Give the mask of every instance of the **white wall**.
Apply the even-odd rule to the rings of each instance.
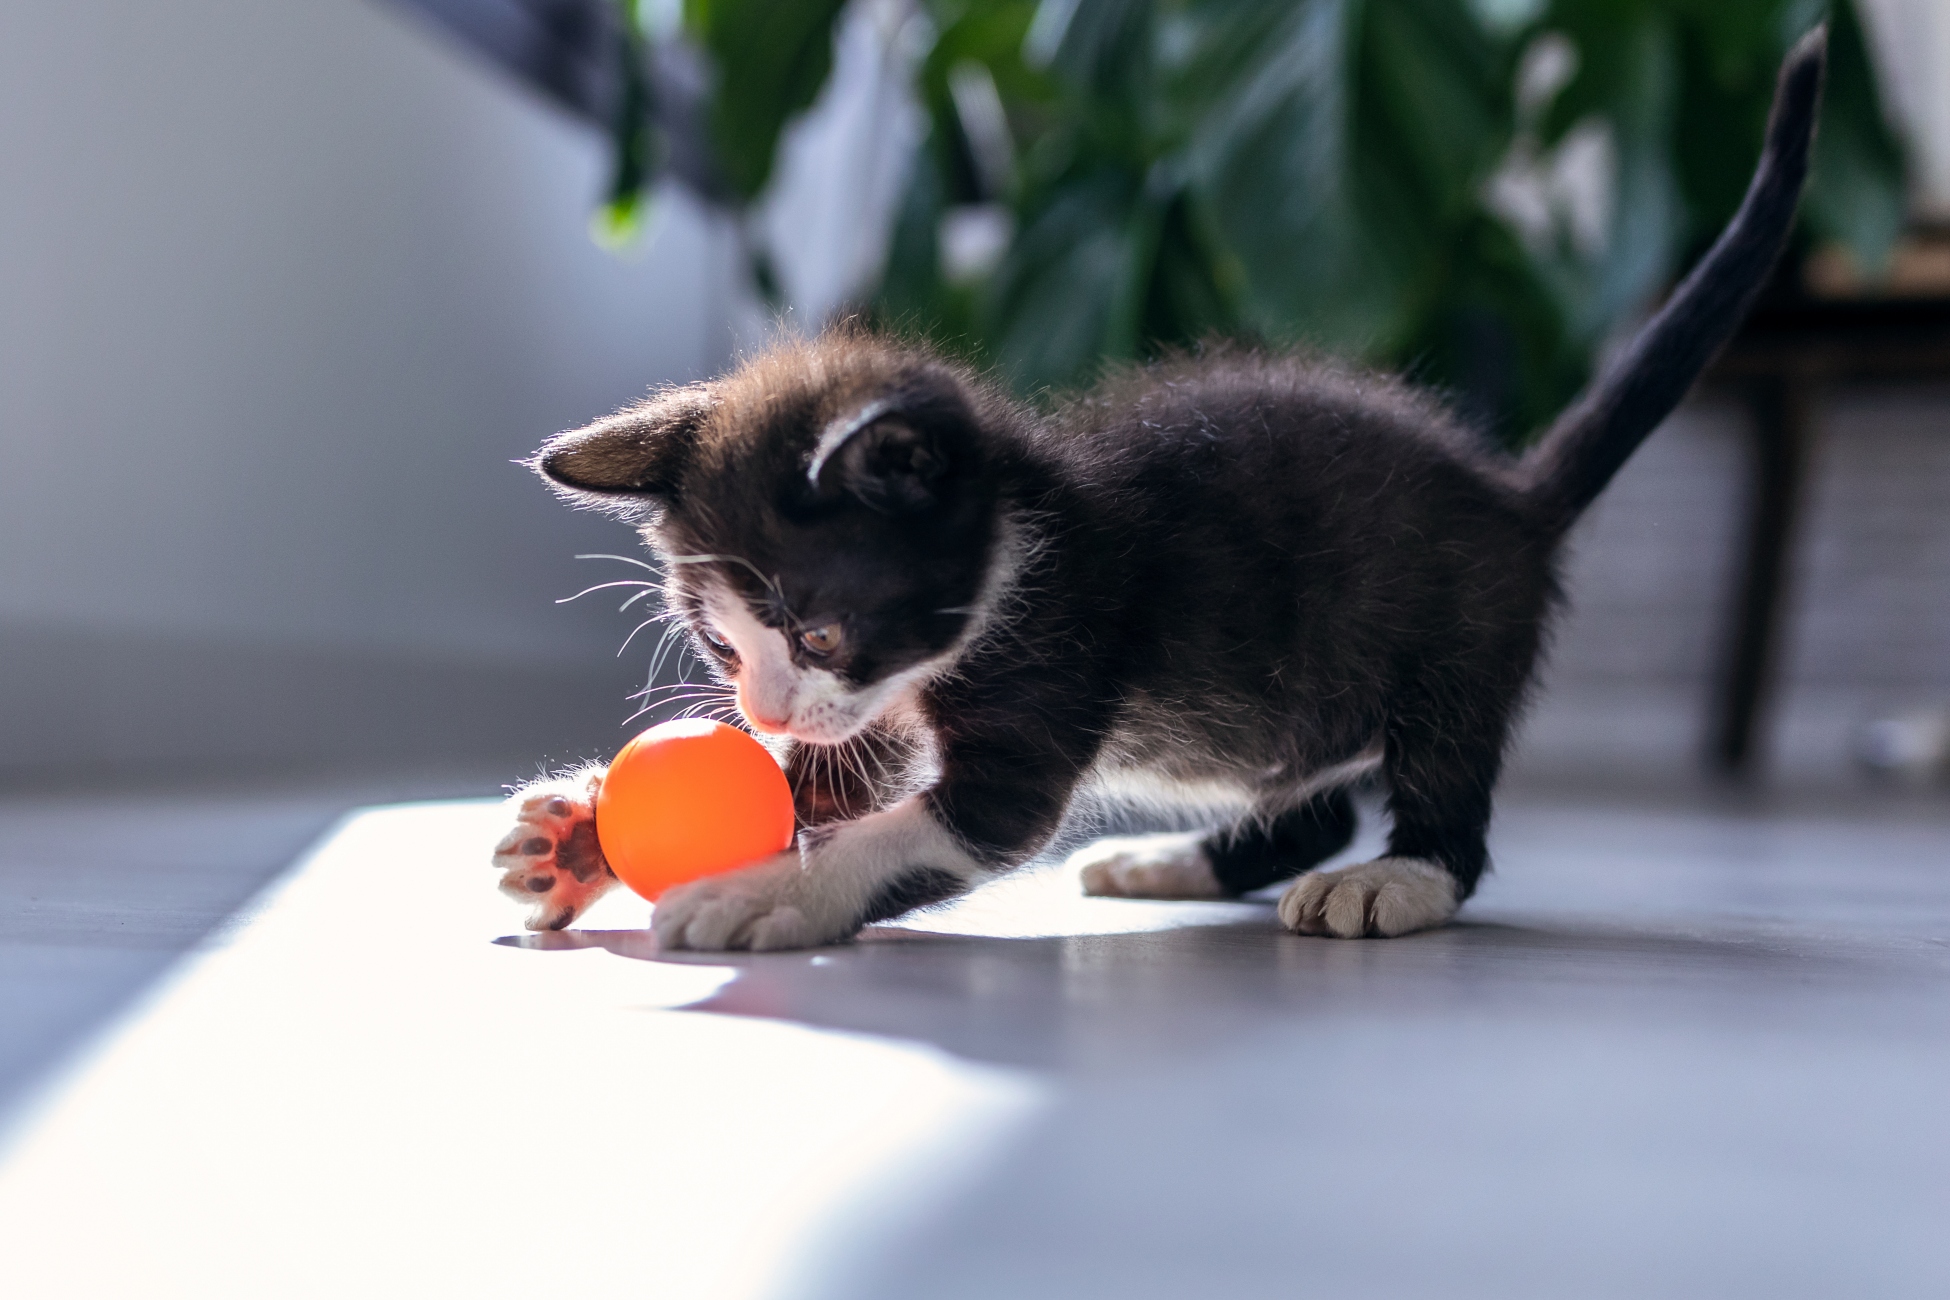
[[[1911,139],[1915,169],[1915,199],[1920,212],[1936,221],[1950,220],[1950,4],[1943,0],[1862,0],[1862,8],[1889,102],[1885,104]]]
[[[352,698],[326,708],[307,678],[329,678],[350,697],[410,666],[428,682],[475,680],[407,728],[419,734],[512,688],[566,674],[586,716],[592,689],[618,717],[627,672],[602,667],[625,628],[608,608],[552,605],[598,571],[571,554],[627,547],[623,529],[564,510],[510,461],[551,431],[605,412],[655,382],[711,372],[728,352],[729,244],[692,210],[677,210],[643,258],[622,262],[595,249],[584,232],[605,165],[601,140],[499,78],[411,19],[364,0],[9,1],[0,7],[0,719],[0,767],[274,755],[293,726],[292,750],[358,747],[335,718],[384,729],[399,710]],[[225,678],[256,675],[257,696],[226,705]]]

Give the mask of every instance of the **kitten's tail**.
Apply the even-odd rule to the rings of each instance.
[[[1603,376],[1562,415],[1518,467],[1521,485],[1567,527],[1596,497],[1631,454],[1684,397],[1698,375],[1736,329],[1771,272],[1791,226],[1808,168],[1826,57],[1826,27],[1821,25],[1800,39],[1781,68],[1761,159],[1741,207],[1714,245]]]

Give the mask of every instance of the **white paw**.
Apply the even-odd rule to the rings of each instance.
[[[1150,899],[1216,899],[1230,896],[1220,885],[1201,846],[1203,833],[1193,832],[1105,838],[1072,853],[1068,864],[1079,868],[1083,891],[1088,895]]]
[[[1332,871],[1307,873],[1294,882],[1280,898],[1277,911],[1282,922],[1293,932],[1351,938],[1367,936],[1392,937],[1441,925],[1453,916],[1458,908],[1454,878],[1436,864],[1417,858],[1386,857]]]
[[[660,896],[652,912],[651,927],[660,948],[708,951],[739,949],[763,951],[819,946],[848,938],[856,928],[853,910],[835,906],[840,900],[823,898],[803,867],[798,849],[790,849],[752,866],[670,888]]]
[[[504,873],[498,887],[511,897],[533,907],[524,925],[531,930],[561,929],[617,883],[601,853],[595,834],[594,799],[601,782],[602,769],[542,782],[517,792],[507,803],[515,822],[493,850],[493,865]]]

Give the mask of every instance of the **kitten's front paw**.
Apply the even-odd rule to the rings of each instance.
[[[1147,899],[1215,899],[1228,897],[1202,847],[1203,834],[1195,832],[1113,837],[1099,840],[1073,853],[1067,862],[1078,868],[1083,890],[1087,895]]]
[[[852,911],[842,915],[812,886],[797,849],[789,849],[753,866],[673,887],[658,898],[650,923],[660,948],[711,951],[734,949],[765,951],[819,946],[844,940],[857,929]]]
[[[1441,925],[1454,915],[1459,906],[1454,878],[1435,863],[1416,858],[1386,857],[1340,869],[1303,875],[1285,891],[1278,903],[1279,918],[1291,931],[1304,934],[1324,934],[1342,938],[1393,937]]]
[[[493,864],[504,873],[498,887],[512,898],[534,906],[524,925],[531,930],[560,930],[618,882],[601,854],[595,831],[594,801],[603,775],[598,771],[544,782],[517,792],[508,803],[515,816],[514,826],[494,848]]]

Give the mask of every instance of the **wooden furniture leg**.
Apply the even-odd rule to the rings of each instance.
[[[1810,386],[1806,380],[1782,373],[1755,380],[1749,389],[1752,489],[1746,512],[1741,580],[1714,703],[1708,760],[1713,768],[1729,777],[1745,778],[1755,774],[1766,738],[1765,713],[1778,668],[1793,538],[1813,434]]]

